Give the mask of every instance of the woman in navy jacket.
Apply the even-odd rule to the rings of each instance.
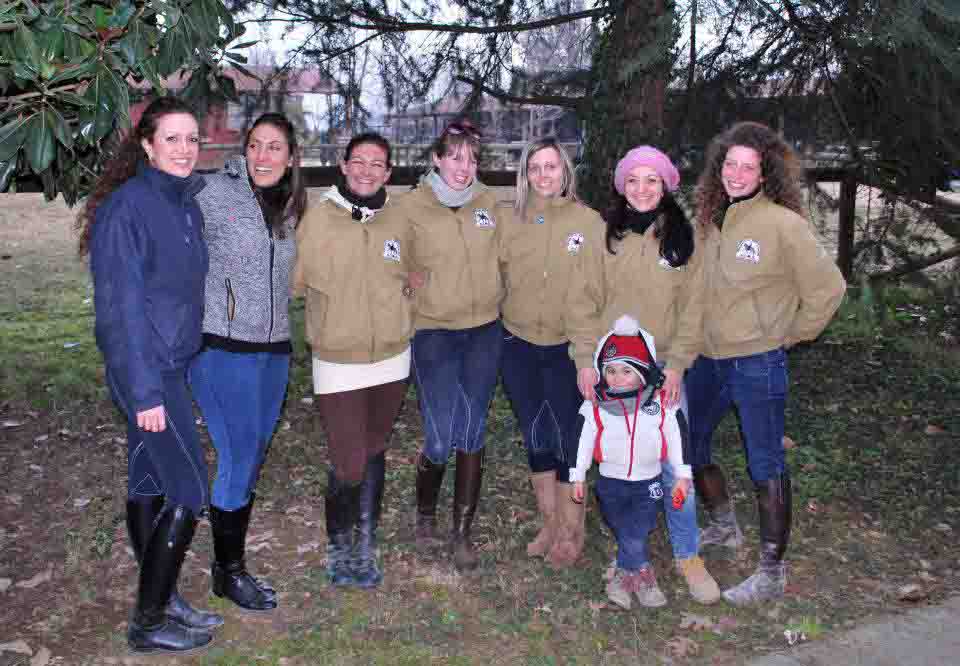
[[[107,165],[79,218],[81,255],[89,253],[94,284],[95,336],[104,358],[107,380],[113,399],[128,420],[128,488],[127,521],[131,542],[140,566],[136,608],[128,628],[128,643],[135,652],[180,652],[201,647],[212,641],[211,629],[223,622],[219,615],[194,611],[176,592],[177,579],[199,515],[208,503],[208,472],[195,428],[191,398],[186,385],[186,367],[200,347],[204,284],[209,259],[201,234],[202,216],[193,198],[203,183],[192,172],[199,153],[199,130],[193,111],[179,99],[161,98],[150,104]]]

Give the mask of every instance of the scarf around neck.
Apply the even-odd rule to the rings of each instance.
[[[431,170],[423,179],[431,188],[441,204],[447,207],[455,209],[459,208],[467,204],[478,194],[482,191],[482,187],[475,178],[468,187],[463,190],[455,190],[448,185],[442,178],[436,170]]]
[[[345,187],[342,192],[338,186],[334,185],[326,192],[324,196],[338,206],[350,212],[353,219],[365,224],[371,220],[385,205],[389,198],[384,187],[371,197],[363,198],[358,196]]]

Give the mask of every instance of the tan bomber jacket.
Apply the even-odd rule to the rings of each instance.
[[[411,231],[404,217],[385,214],[395,205],[390,200],[383,210],[365,223],[353,220],[350,213],[327,199],[311,197],[310,205],[297,231],[298,254],[292,277],[293,294],[305,297],[306,338],[317,358],[333,363],[369,363],[381,361],[401,353],[408,347],[413,333],[413,300],[402,295],[410,269]]]
[[[423,183],[415,189],[399,198],[396,206],[382,213],[388,222],[411,228],[411,261],[415,269],[426,273],[426,284],[415,293],[415,329],[448,329],[457,330],[479,326],[498,319],[502,287],[498,263],[500,221],[496,214],[496,199],[492,191],[478,183],[481,190],[470,202],[455,211],[440,204],[428,184]]]
[[[541,345],[557,345],[569,341],[571,332],[567,330],[568,298],[576,264],[587,243],[597,244],[603,237],[606,226],[599,214],[585,205],[565,197],[546,199],[533,195],[529,201],[525,220],[519,218],[511,206],[502,208],[500,261],[506,292],[502,306],[503,324],[509,332],[531,343]]]
[[[603,237],[598,245],[589,249],[579,266],[571,294],[571,318],[574,331],[572,354],[578,369],[593,367],[593,354],[599,339],[609,331],[618,317],[626,314],[636,318],[642,328],[653,334],[658,359],[667,368],[685,371],[702,350],[702,329],[704,280],[703,249],[697,241],[693,254],[684,266],[675,269],[660,254],[660,240],[655,237],[655,225],[651,225],[642,235],[630,232],[615,246],[616,255],[607,250]]]
[[[711,228],[704,243],[707,260],[704,326],[705,355],[716,359],[746,356],[816,338],[826,326],[838,308],[845,292],[846,284],[836,264],[817,239],[808,221],[792,211],[771,201],[761,192],[752,199],[731,205],[725,215],[722,229]]]

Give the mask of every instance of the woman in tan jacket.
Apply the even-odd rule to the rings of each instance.
[[[406,392],[411,360],[410,342],[413,332],[412,301],[407,283],[411,231],[403,218],[386,216],[382,211],[389,206],[385,185],[391,173],[390,144],[380,135],[367,133],[350,140],[341,167],[344,179],[311,205],[297,232],[298,256],[294,272],[294,290],[305,296],[306,337],[312,349],[315,399],[327,433],[330,463],[325,499],[328,540],[328,578],[332,584],[374,588],[383,576],[377,562],[377,529],[381,508],[388,438]]]
[[[430,150],[434,168],[387,214],[392,223],[396,218],[411,229],[411,260],[426,282],[417,292],[412,368],[424,425],[425,444],[418,458],[416,536],[419,547],[427,548],[449,545],[457,570],[476,569],[480,560],[469,536],[480,497],[487,412],[498,378],[503,334],[498,312],[503,289],[498,268],[499,221],[495,214],[495,195],[476,179],[481,133],[466,120],[449,124]],[[441,539],[436,528],[437,499],[451,451],[456,449],[456,470],[450,540]]]
[[[703,543],[737,546],[742,540],[721,469],[711,463],[710,446],[713,432],[730,406],[737,408],[750,477],[754,483],[760,522],[761,550],[757,572],[722,595],[736,606],[782,597],[786,582],[785,554],[791,526],[791,480],[782,444],[788,378],[785,348],[817,337],[833,316],[845,292],[845,283],[836,265],[817,240],[803,213],[797,156],[776,132],[756,122],[738,123],[713,141],[698,185],[697,216],[707,257],[704,318],[704,351],[686,377],[691,420],[694,478],[711,520],[703,532]]]
[[[505,335],[502,373],[504,385],[520,425],[528,455],[532,482],[543,526],[526,550],[529,556],[544,556],[555,566],[571,566],[579,555],[583,545],[584,505],[571,500],[570,468],[574,466],[579,430],[578,410],[582,401],[577,385],[577,372],[568,350],[570,337],[567,327],[567,299],[575,266],[586,243],[601,244],[605,227],[600,216],[577,199],[575,174],[569,156],[554,139],[541,139],[527,145],[521,156],[514,210],[503,218],[500,258],[506,293],[502,308]]]
[[[594,388],[601,379],[593,366],[592,354],[600,337],[606,333],[620,316],[629,315],[654,336],[658,359],[665,376],[661,395],[666,406],[682,405],[678,415],[685,432],[683,375],[701,349],[702,334],[703,251],[695,241],[693,228],[673,196],[679,185],[679,174],[667,155],[652,146],[640,146],[628,151],[616,166],[614,182],[616,193],[612,207],[606,215],[606,238],[600,249],[585,256],[572,298],[571,316],[580,389],[585,399],[594,400]],[[700,559],[695,499],[692,491],[678,508],[667,503],[667,523],[677,569],[684,578],[693,597],[702,603],[712,603],[720,598],[720,590]],[[664,465],[664,482],[667,487],[673,486],[673,468]],[[684,462],[689,464],[691,456],[686,435],[684,439]]]

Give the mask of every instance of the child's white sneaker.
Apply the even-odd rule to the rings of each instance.
[[[632,604],[631,599],[633,573],[616,567],[612,577],[608,581],[606,585],[606,591],[609,600],[616,605],[624,609],[629,610]]]
[[[640,604],[646,607],[660,607],[666,605],[667,600],[659,588],[656,579],[655,575],[651,567],[647,566],[642,568],[634,574],[633,592]]]

